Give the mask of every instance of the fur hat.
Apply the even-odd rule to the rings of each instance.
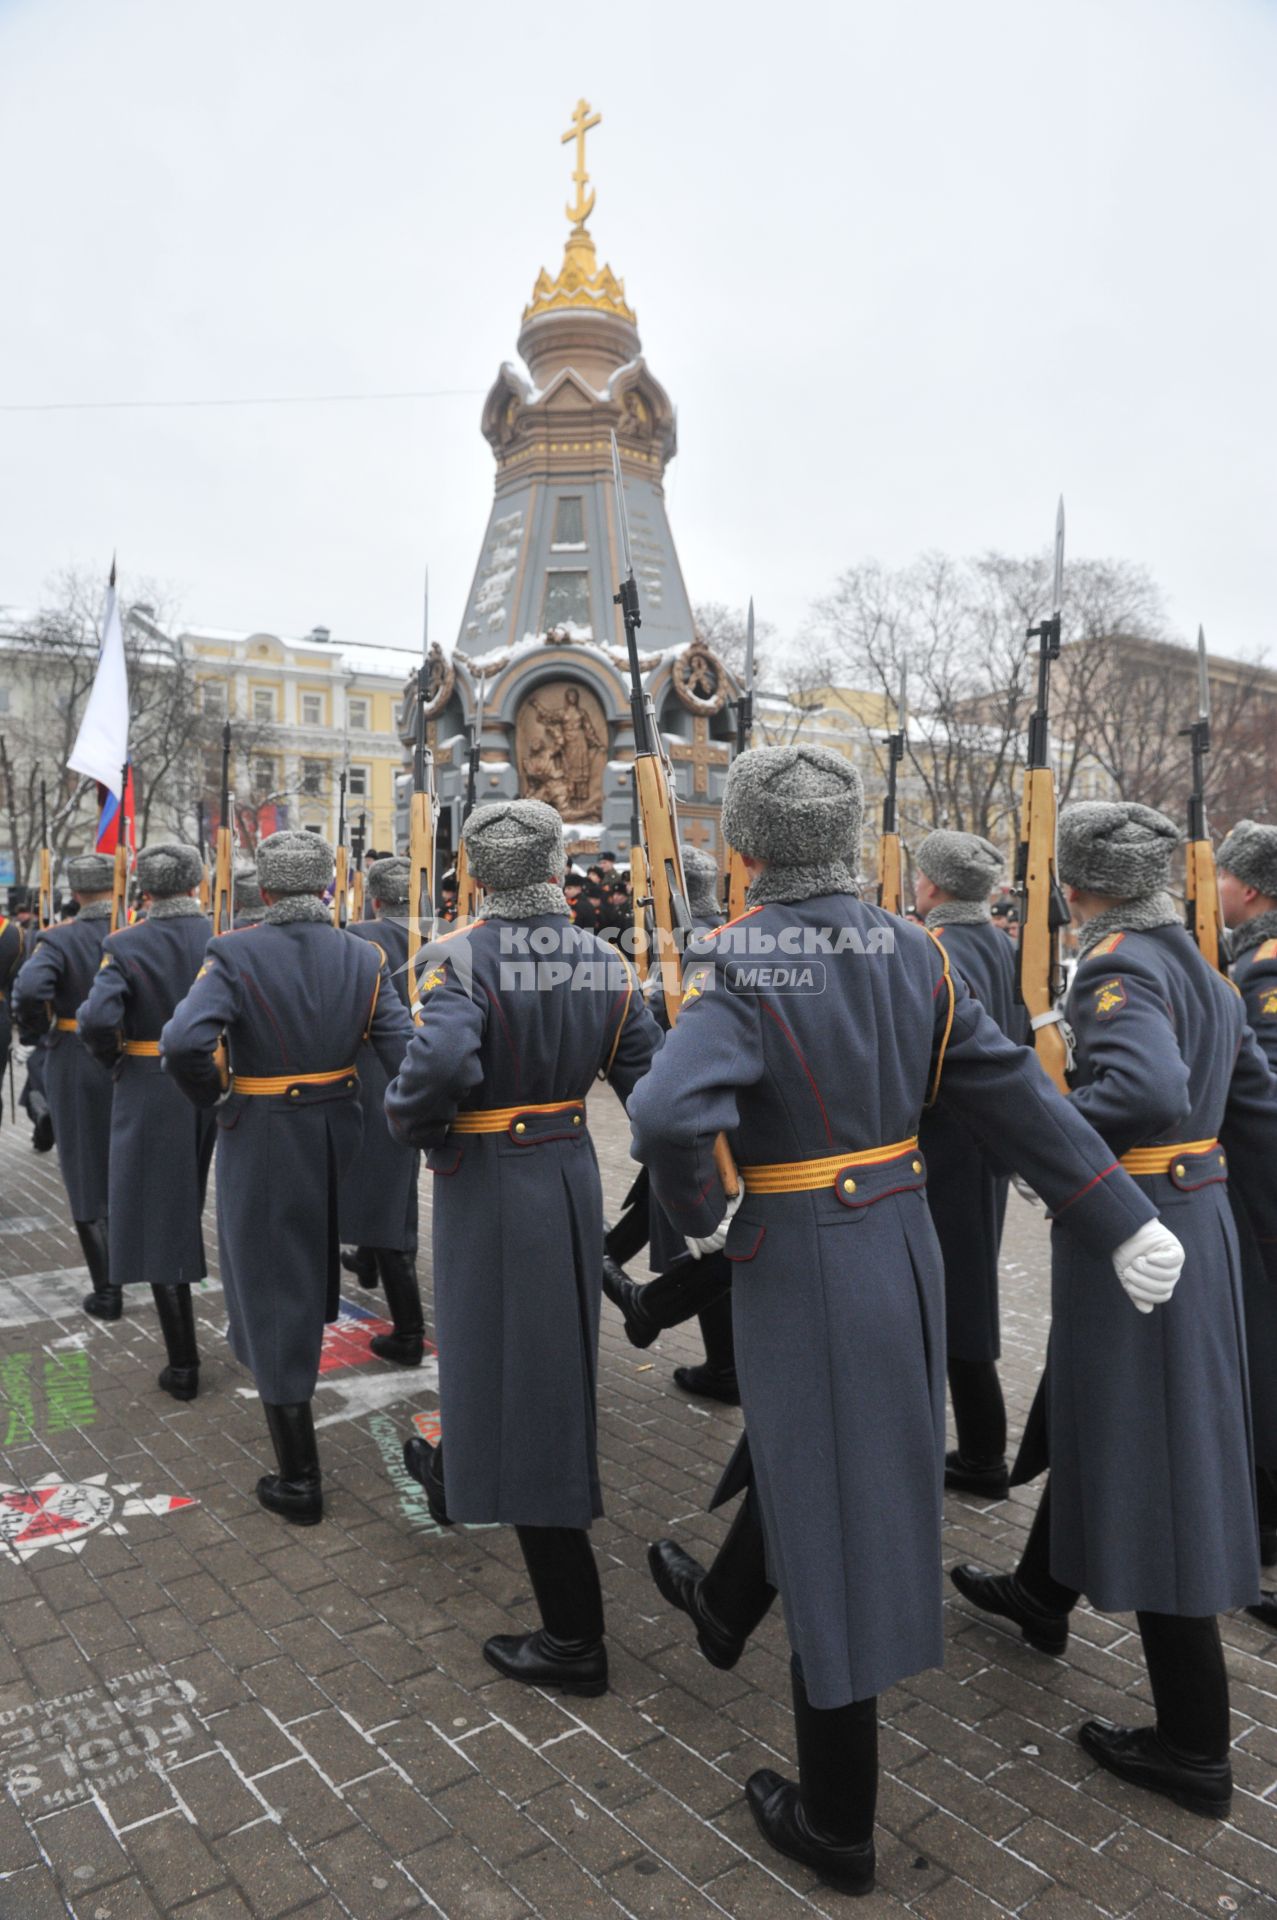
[[[719,866],[713,856],[687,842],[681,842],[680,851],[690,910],[696,919],[716,918],[722,909],[719,893]]]
[[[137,884],[141,892],[160,898],[189,893],[198,885],[202,872],[202,858],[197,848],[179,842],[167,842],[146,846],[138,852],[136,866]]]
[[[1181,838],[1180,829],[1162,813],[1136,802],[1081,801],[1065,808],[1059,817],[1058,868],[1062,882],[1088,892],[1118,899],[1135,899],[1161,891],[1168,885],[1172,856]]]
[[[1216,856],[1216,863],[1219,868],[1232,874],[1245,885],[1254,887],[1261,895],[1277,899],[1277,826],[1244,819],[1238,821],[1219,847]]]
[[[979,902],[986,900],[1000,880],[1004,869],[1003,857],[989,841],[971,832],[936,828],[924,838],[914,855],[917,866],[936,887],[960,900]]]
[[[247,865],[235,870],[233,883],[234,905],[237,911],[250,910],[261,906],[262,902],[257,870],[254,865]]]
[[[368,868],[366,878],[366,889],[370,898],[388,906],[408,905],[411,865],[406,857],[388,856],[380,859]]]
[[[114,862],[111,856],[94,852],[68,858],[67,864],[67,880],[71,891],[78,893],[93,893],[110,891],[113,884]]]
[[[321,893],[332,881],[334,870],[334,853],[330,845],[318,834],[285,830],[272,834],[260,842],[257,849],[257,865],[258,883],[263,892],[284,896]]]
[[[566,866],[561,817],[553,808],[537,800],[521,799],[510,801],[498,801],[475,809],[462,830],[470,868],[477,882],[487,890],[503,894],[561,878]]]
[[[841,860],[855,864],[859,856],[863,809],[863,789],[860,775],[850,761],[834,751],[807,745],[753,748],[735,758],[728,775],[722,809],[722,829],[727,842],[738,851],[779,866],[813,866]]]

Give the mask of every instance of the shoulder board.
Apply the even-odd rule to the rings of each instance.
[[[473,930],[487,922],[481,917],[472,921],[466,926],[458,927],[447,933],[439,935],[428,941],[423,938],[422,944],[433,946],[445,943]]]
[[[1254,956],[1255,962],[1277,960],[1277,938],[1263,942],[1255,951]]]
[[[764,910],[765,902],[746,909],[743,913],[715,928],[706,931],[703,935],[699,937],[696,944],[701,945],[716,939],[719,934]]]
[[[1110,954],[1115,951],[1125,938],[1125,932],[1119,931],[1108,936],[1091,949],[1084,957],[1088,960]]]

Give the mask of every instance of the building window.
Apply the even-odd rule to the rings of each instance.
[[[306,759],[301,762],[301,792],[310,797],[322,797],[326,772],[326,763],[321,760],[312,760]]]
[[[583,569],[578,571],[551,571],[547,573],[541,623],[542,631],[548,632],[558,627],[572,626],[582,630],[590,627],[589,574]]]
[[[583,547],[585,543],[583,520],[583,501],[581,496],[560,496],[556,503],[552,546],[575,548]]]
[[[213,680],[204,680],[200,686],[201,709],[205,715],[223,717],[227,711],[227,688],[224,682]]]
[[[253,785],[255,793],[259,796],[264,796],[274,791],[277,786],[275,761],[268,757],[256,757],[253,762]]]
[[[369,703],[367,699],[351,697],[348,702],[348,723],[351,730],[366,731],[369,725]]]
[[[320,726],[324,724],[323,705],[323,694],[316,692],[303,692],[300,697],[301,701],[301,724],[308,726]]]
[[[252,716],[255,723],[270,724],[275,721],[276,715],[275,693],[273,689],[257,687],[252,690]]]
[[[368,767],[364,766],[351,766],[348,775],[348,795],[353,799],[366,799],[369,789]]]

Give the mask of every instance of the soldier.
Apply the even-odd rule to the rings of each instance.
[[[0,1076],[7,1070],[11,1073],[12,1016],[10,1003],[13,986],[24,955],[25,944],[23,927],[17,919],[0,914]],[[12,908],[15,889],[10,888],[9,900]]]
[[[1242,819],[1222,842],[1217,857],[1221,909],[1230,934],[1231,977],[1241,991],[1249,1024],[1273,1071],[1277,1073],[1277,827]],[[1230,1188],[1241,1251],[1262,1566],[1277,1565],[1277,1293],[1265,1269],[1264,1257],[1240,1195]],[[1277,1593],[1267,1592],[1247,1611],[1270,1627],[1277,1627]]]
[[[640,1191],[648,1214],[650,1262],[658,1277],[645,1285],[633,1283],[612,1252],[613,1246],[624,1246],[628,1258],[640,1250],[626,1220],[619,1221],[605,1241],[603,1284],[605,1294],[623,1313],[627,1336],[640,1350],[649,1346],[663,1332],[696,1314],[707,1354],[704,1364],[674,1369],[673,1380],[686,1393],[739,1406],[732,1331],[731,1268],[721,1252],[692,1257],[682,1236],[650,1194],[650,1184],[642,1179]],[[719,867],[713,857],[688,843],[681,843],[680,849],[695,937],[699,938],[722,925]],[[660,1025],[665,1026],[664,1005],[659,993],[659,974],[652,974],[647,995]]]
[[[375,1287],[380,1274],[394,1331],[372,1337],[370,1347],[379,1357],[415,1367],[422,1361],[424,1322],[416,1274],[419,1153],[389,1133],[384,1106],[388,1078],[373,1046],[366,1042],[359,1054],[360,1104],[363,1111],[363,1136],[358,1156],[344,1174],[339,1189],[339,1223],[342,1240],[354,1243],[353,1252],[342,1254],[342,1264],[366,1288]],[[408,942],[409,861],[391,856],[375,861],[367,873],[368,896],[374,904],[375,919],[350,924],[350,934],[373,943],[384,953],[396,991],[406,1011],[409,1001]]]
[[[93,1289],[83,1302],[85,1312],[107,1321],[119,1320],[122,1310],[121,1286],[110,1275],[107,1220],[112,1081],[78,1038],[75,1016],[93,981],[110,921],[113,862],[109,856],[93,852],[67,861],[67,877],[79,910],[74,919],[40,932],[14,986],[14,1005],[23,1039],[32,1042],[45,1035],[45,1091],[52,1119],[62,1177]]]
[[[333,851],[318,835],[280,831],[260,843],[256,860],[266,915],[261,924],[211,940],[199,975],[161,1034],[161,1059],[184,1093],[199,1107],[217,1107],[217,1200],[220,1260],[232,1351],[255,1376],[279,1468],[256,1483],[261,1505],[300,1526],[318,1524],[323,1512],[321,1473],[310,1402],[317,1378],[324,1324],[338,1314],[338,1180],[358,1151],[361,1129],[356,1061],[361,1043],[371,1041],[388,1075],[397,1068],[412,1027],[378,946],[334,927],[321,896],[333,876]],[[225,1093],[216,1050],[225,1035],[231,1080]]]
[[[945,1486],[1001,1500],[1008,1492],[1006,1412],[996,1364],[1000,1354],[998,1259],[1007,1198],[1008,1178],[988,1160],[964,1120],[941,1104],[923,1116],[919,1135],[928,1170],[927,1199],[945,1265],[947,1372],[958,1447],[946,1456]],[[990,842],[973,833],[939,829],[927,835],[915,853],[917,910],[971,993],[1007,1037],[1023,1045],[1029,1034],[1026,1011],[1016,1005],[1014,949],[994,924],[988,898],[1003,872],[1003,858]]]
[[[837,753],[799,746],[747,751],[733,763],[725,792],[722,830],[751,873],[748,913],[704,943],[677,1025],[629,1102],[636,1153],[649,1163],[656,1194],[693,1244],[724,1247],[738,1271],[733,1288],[737,1365],[770,1567],[781,1592],[792,1647],[799,1783],[763,1768],[746,1786],[752,1813],[768,1842],[843,1890],[863,1893],[873,1884],[878,1694],[893,1682],[941,1662],[941,1517],[944,1434],[943,1270],[925,1199],[926,1169],[916,1138],[921,1111],[937,1090],[981,1132],[1014,1141],[1017,1160],[1079,1240],[1114,1263],[1107,1285],[1162,1299],[1173,1285],[1180,1252],[1143,1195],[1024,1050],[1012,1046],[953,974],[939,941],[855,896],[863,797],[857,770]],[[712,1152],[723,1131],[741,1168],[743,1198],[730,1216]]]
[[[102,1065],[114,1071],[109,1178],[109,1269],[123,1284],[150,1284],[169,1361],[157,1379],[160,1389],[181,1402],[196,1398],[200,1373],[190,1284],[206,1276],[202,1218],[214,1133],[211,1112],[191,1108],[161,1068],[159,1038],[162,1028],[195,979],[212,927],[193,895],[202,875],[199,849],[175,842],[144,847],[136,859],[137,883],[147,917],[106,937],[101,964],[77,1016],[80,1039]]]
[[[233,885],[234,930],[258,924],[264,919],[266,910],[262,900],[256,866],[246,865],[235,870]]]
[[[1068,1017],[1077,1041],[1071,1103],[1098,1130],[1153,1204],[1164,1210],[1187,1254],[1175,1299],[1153,1320],[1135,1319],[1109,1289],[1101,1266],[1087,1250],[1057,1238],[1053,1248],[1052,1321],[1046,1368],[1012,1480],[1021,1485],[1050,1465],[1050,1477],[1015,1574],[995,1577],[970,1566],[952,1569],[953,1584],[978,1607],[1011,1620],[1042,1651],[1063,1653],[1072,1609],[1083,1592],[1100,1610],[1137,1613],[1152,1688],[1156,1726],[1131,1728],[1088,1720],[1078,1735],[1088,1753],[1111,1772],[1207,1816],[1223,1817],[1231,1803],[1228,1684],[1215,1614],[1258,1599],[1258,1547],[1247,1402],[1244,1320],[1237,1240],[1227,1199],[1228,1161],[1261,1233],[1277,1234],[1277,1086],[1249,1031],[1240,995],[1200,955],[1166,889],[1180,831],[1165,816],[1136,803],[1083,802],[1060,815],[1058,866],[1079,932],[1081,956],[1068,996]]]
[[[592,1696],[608,1686],[602,1595],[587,1529],[602,1510],[596,1450],[596,1387],[602,1229],[600,1177],[586,1122],[585,1096],[601,1073],[624,1098],[644,1071],[660,1039],[628,964],[592,934],[572,926],[560,884],[565,866],[561,819],[543,802],[526,800],[481,806],[463,828],[470,869],[485,892],[483,920],[436,943],[437,962],[425,977],[421,1021],[385,1103],[393,1131],[425,1149],[437,1179],[433,1213],[436,1333],[445,1467],[423,1440],[409,1439],[404,1462],[430,1493],[436,1518],[514,1525],[543,1623],[538,1632],[488,1640],[484,1658],[507,1678]]]

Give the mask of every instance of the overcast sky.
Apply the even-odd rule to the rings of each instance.
[[[931,0],[649,1],[641,6],[371,0],[0,0],[0,604],[33,605],[57,569],[74,561],[167,580],[188,622],[416,644],[424,564],[430,563],[435,634],[452,643],[491,505],[492,457],[478,430],[483,395],[514,344],[537,269],[561,261],[571,157],[558,141],[581,94],[605,116],[590,142],[598,251],[624,279],[651,367],[678,405],[681,448],[666,487],[691,598],[756,603],[784,633],[853,561],[1046,546],[1063,490],[1072,551],[1147,563],[1184,635],[1201,620],[1218,652],[1274,654],[1277,24],[1274,0]],[[443,389],[434,399],[162,410],[12,411],[18,404],[209,399]]]

